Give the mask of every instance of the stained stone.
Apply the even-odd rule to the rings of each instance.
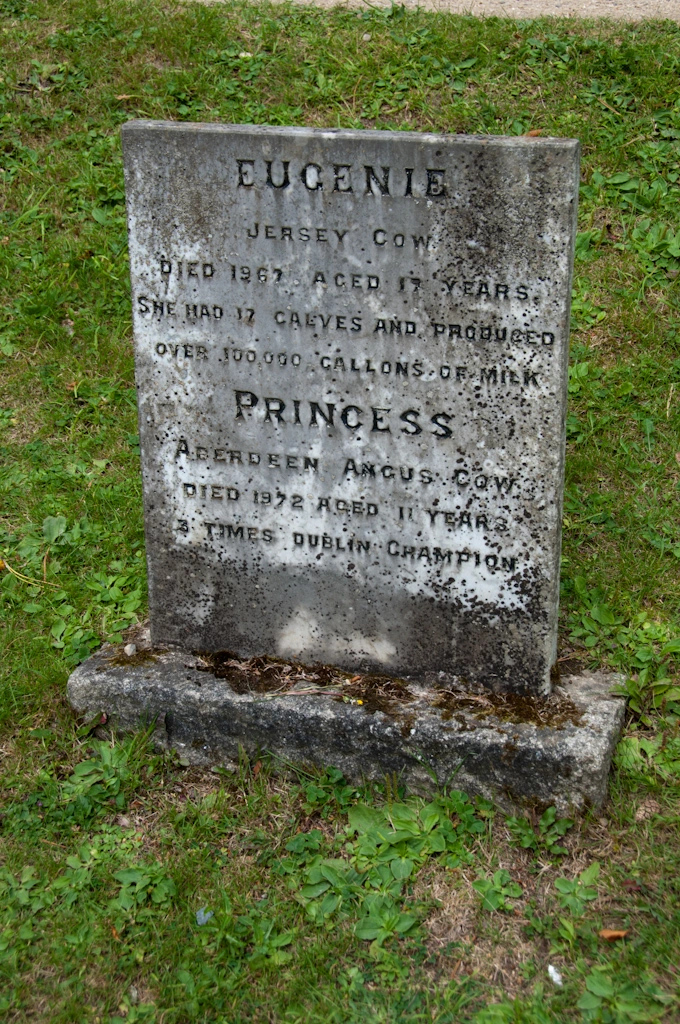
[[[556,654],[569,311],[579,169],[579,144],[572,140],[132,122],[123,127],[152,642],[197,651],[231,650],[240,656],[266,654],[396,675],[418,685],[454,685],[547,695]]]

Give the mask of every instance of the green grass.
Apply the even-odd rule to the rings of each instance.
[[[180,5],[114,0],[0,0],[0,286],[5,314],[0,332],[0,598],[2,641],[0,668],[0,1012],[7,1021],[84,1022],[459,1022],[616,1022],[678,1019],[680,736],[680,27],[670,23],[513,22],[390,10],[318,11],[287,6]],[[396,779],[366,790],[349,787],[331,770],[320,776],[263,761],[234,772],[200,772],[153,754],[144,736],[121,744],[98,741],[72,718],[64,697],[67,673],[105,638],[115,639],[145,614],[146,593],[119,127],[129,117],[574,136],[583,142],[583,167],[573,311],[562,597],[561,663],[618,668],[626,679],[630,712],[605,810],[576,823],[509,818],[451,791],[428,803],[403,795]],[[611,944],[597,934],[603,926],[628,932]],[[549,979],[548,964],[561,972],[562,987]]]

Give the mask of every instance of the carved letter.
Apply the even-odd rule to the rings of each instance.
[[[429,169],[426,170],[427,176],[427,181],[426,196],[446,196],[446,187],[443,181],[445,170]]]
[[[349,193],[353,192],[350,174],[351,165],[334,165],[335,181],[333,192],[344,192]]]
[[[254,160],[237,160],[238,170],[238,183],[239,187],[252,187],[254,184]]]
[[[272,413],[276,422],[285,423],[282,414],[285,408],[285,404],[280,398],[265,398],[266,411],[265,422],[272,422]]]
[[[308,163],[303,168],[300,176],[303,184],[310,191],[323,190],[323,185],[321,179],[322,168],[318,164],[312,163]],[[311,185],[309,179],[310,178],[309,171],[313,169],[312,179],[313,183]]]
[[[378,187],[380,195],[390,195],[389,188],[389,176],[390,168],[382,166],[383,177],[382,182],[377,176],[372,166],[365,165],[366,177],[366,185],[365,194],[369,195],[373,194],[373,183]]]
[[[333,424],[335,405],[330,403],[326,403],[328,411],[327,414],[323,412],[320,405],[316,402],[310,400],[310,425],[317,425],[317,414],[331,427]]]
[[[235,392],[237,408],[236,419],[244,419],[243,408],[252,409],[258,404],[258,397],[253,393],[249,391],[244,391],[236,390]]]
[[[289,174],[289,161],[282,161],[283,171],[283,177],[281,183],[275,183],[272,174],[272,167],[273,161],[266,161],[267,173],[267,179],[266,183],[268,187],[280,189],[288,187],[290,185]]]
[[[349,405],[343,409],[341,416],[341,420],[346,427],[351,430],[356,430],[362,426],[362,423],[358,418],[356,423],[349,423],[349,416],[350,412],[355,412],[359,416],[362,410],[358,407],[353,405]]]

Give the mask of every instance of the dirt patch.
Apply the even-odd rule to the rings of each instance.
[[[528,986],[522,969],[524,965],[542,954],[535,941],[527,939],[523,900],[518,900],[513,911],[506,913],[490,913],[482,910],[480,897],[472,887],[474,875],[464,871],[436,871],[429,877],[427,895],[434,898],[439,905],[424,922],[428,948],[433,956],[437,973],[454,979],[466,976],[480,976],[490,985],[499,987],[505,995],[512,998],[522,993]],[[508,866],[513,878],[525,882],[516,868]]]
[[[322,695],[361,706],[370,714],[380,711],[392,715],[398,714],[402,707],[414,699],[407,683],[400,679],[373,674],[352,674],[328,665],[309,666],[267,656],[259,656],[244,660],[230,651],[206,652],[193,652],[204,663],[198,666],[199,670],[211,672],[216,678],[225,680],[236,693],[299,696]]]
[[[239,694],[258,693],[291,693],[300,689],[305,692],[325,691],[340,687],[347,680],[347,675],[329,666],[316,666],[310,667],[268,656],[259,656],[244,660],[232,652],[224,650],[215,652],[193,651],[203,664],[197,666],[199,670],[211,672],[216,678],[226,680],[234,691]]]
[[[583,714],[574,702],[568,698],[555,693],[545,698],[514,694],[480,693],[466,693],[450,690],[442,690],[434,701],[432,706],[442,709],[442,720],[450,720],[456,713],[465,712],[481,719],[493,717],[500,721],[515,724],[531,724],[545,728],[562,728],[568,724],[579,725],[582,720]]]
[[[368,713],[373,713],[381,711],[389,715],[395,715],[401,712],[403,705],[412,702],[414,697],[407,685],[403,680],[377,675],[354,676],[343,689],[343,698],[346,696],[362,704]]]
[[[456,885],[455,876],[437,875],[428,880],[426,895],[437,901],[439,905],[426,919],[425,926],[429,936],[429,946],[440,952],[447,949],[453,943],[468,943],[474,940],[477,918],[479,914],[479,898],[471,886],[459,874]]]

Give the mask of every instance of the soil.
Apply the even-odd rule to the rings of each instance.
[[[504,694],[488,693],[461,693],[448,690],[443,690],[433,703],[435,707],[442,709],[442,719],[446,721],[453,717],[455,713],[465,711],[481,719],[491,716],[501,721],[517,724],[525,723],[535,725],[542,728],[561,728],[568,724],[580,725],[584,713],[568,698],[556,693],[544,698],[540,698],[509,693]]]
[[[336,699],[363,705],[368,714],[379,710],[393,715],[401,710],[401,705],[414,699],[405,681],[375,674],[352,674],[332,666],[320,665],[306,666],[299,663],[266,656],[241,659],[231,651],[207,652],[194,652],[201,661],[200,669],[212,673],[216,678],[226,680],[233,690],[238,694],[254,693],[304,696],[318,694],[332,696]]]

